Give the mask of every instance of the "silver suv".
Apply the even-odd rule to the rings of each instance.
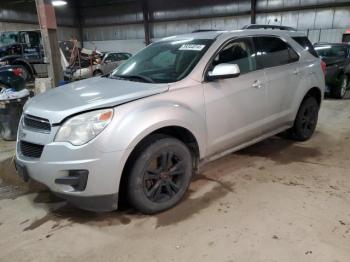
[[[177,204],[185,194],[193,174],[201,164],[255,143],[284,131],[289,137],[299,141],[305,141],[311,137],[317,124],[318,114],[325,88],[323,68],[320,59],[292,38],[303,36],[295,32],[279,30],[249,30],[226,32],[201,32],[165,38],[147,47],[121,65],[109,75],[75,82],[34,97],[25,106],[18,134],[16,164],[19,174],[25,179],[31,178],[45,184],[56,194],[83,209],[98,211],[117,210],[119,197],[128,199],[129,203],[143,213],[151,214],[165,210]]]

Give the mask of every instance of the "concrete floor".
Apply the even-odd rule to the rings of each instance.
[[[0,168],[2,183],[0,190],[0,261],[194,261],[237,261],[241,262],[250,261],[286,261],[349,262],[350,255],[350,100],[326,100],[323,106],[317,131],[313,139],[305,143],[295,143],[275,137],[209,164],[205,172],[195,178],[189,194],[183,202],[174,209],[155,216],[144,216],[136,213],[132,210],[125,210],[104,214],[97,214],[81,211],[58,201],[43,188],[33,183],[26,185],[15,178],[7,160]]]

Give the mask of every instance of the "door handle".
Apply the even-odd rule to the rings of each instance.
[[[260,81],[259,80],[255,80],[252,85],[252,87],[259,89],[263,86],[262,85]]]

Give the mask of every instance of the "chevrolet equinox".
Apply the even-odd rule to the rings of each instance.
[[[228,32],[221,31],[199,32],[165,38],[150,45],[122,64],[110,74],[68,84],[54,89],[30,99],[25,106],[18,133],[16,153],[16,166],[19,174],[26,180],[31,178],[44,184],[54,193],[80,208],[95,211],[110,211],[118,208],[118,196],[125,197],[132,206],[141,212],[151,214],[166,210],[177,204],[185,194],[194,172],[204,163],[253,144],[269,137],[283,132],[294,140],[305,141],[311,137],[317,124],[318,114],[325,88],[323,62],[311,52],[312,45],[303,46],[296,39],[307,38],[299,33],[285,30],[274,30],[248,29]]]

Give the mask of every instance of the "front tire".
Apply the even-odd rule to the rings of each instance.
[[[346,93],[347,87],[348,89],[349,82],[349,78],[348,76],[344,74],[339,77],[339,85],[335,86],[332,90],[332,94],[334,98],[343,99]]]
[[[144,145],[139,148],[139,152],[134,159],[133,165],[130,171],[127,183],[127,194],[131,205],[139,211],[146,214],[152,214],[164,211],[176,205],[183,197],[187,190],[191,180],[193,168],[192,167],[192,156],[187,146],[180,141],[171,137],[154,135]]]
[[[288,137],[294,140],[299,141],[305,141],[311,138],[315,130],[317,125],[319,109],[319,105],[315,97],[308,97],[304,99],[298,111],[293,127],[287,131]]]

